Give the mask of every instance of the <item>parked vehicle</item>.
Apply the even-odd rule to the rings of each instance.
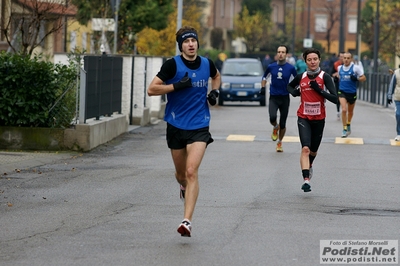
[[[262,107],[266,105],[266,100],[265,95],[263,96],[259,94],[261,87],[261,81],[263,74],[263,68],[260,60],[253,58],[229,58],[224,61],[221,72],[221,83],[219,99],[219,105],[223,105],[227,101],[258,101]]]

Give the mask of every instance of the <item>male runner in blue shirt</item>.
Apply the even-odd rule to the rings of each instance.
[[[180,195],[184,203],[184,218],[177,230],[182,236],[191,237],[192,217],[199,192],[198,171],[207,146],[213,142],[209,129],[210,115],[209,104],[216,105],[220,83],[220,75],[212,60],[197,55],[199,46],[197,30],[192,27],[185,26],[177,31],[176,38],[181,54],[169,59],[161,66],[161,70],[151,82],[147,91],[149,96],[167,94],[167,102],[164,119],[167,123],[166,137],[175,167],[175,176],[180,186]],[[208,95],[208,81],[211,76],[211,91]]]
[[[289,93],[287,90],[287,86],[289,83],[297,74],[295,67],[286,61],[287,54],[289,51],[288,47],[284,45],[280,45],[277,49],[277,62],[269,64],[262,78],[261,84],[262,86],[260,93],[261,95],[265,95],[265,89],[267,81],[270,79],[269,100],[269,110],[270,122],[273,126],[273,131],[271,137],[273,141],[279,140],[276,147],[276,152],[283,152],[282,143],[286,130],[286,122],[289,110],[290,100]],[[277,122],[277,113],[278,109],[280,113],[279,125]]]
[[[357,96],[357,81],[364,82],[366,79],[363,68],[359,65],[355,65],[352,61],[353,59],[351,53],[347,52],[343,54],[343,65],[338,66],[338,72],[332,75],[339,77],[339,90],[338,94],[342,112],[342,120],[343,128],[341,138],[345,138],[351,134],[351,121],[353,117]]]

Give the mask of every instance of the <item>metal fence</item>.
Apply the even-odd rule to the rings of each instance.
[[[391,76],[389,73],[378,73],[365,73],[366,78],[367,78],[365,82],[359,82],[358,93],[357,98],[364,101],[384,106],[387,106],[387,95],[389,84],[390,84]]]
[[[77,115],[78,111],[77,107],[79,99],[78,95],[79,87],[77,86],[78,80],[69,82],[68,84],[60,84],[59,90],[57,93],[58,96],[57,99],[49,109],[48,112],[49,126],[53,128],[68,128],[76,124],[77,124]]]

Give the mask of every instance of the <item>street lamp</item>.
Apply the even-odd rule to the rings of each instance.
[[[116,54],[117,52],[117,48],[118,30],[118,14],[119,10],[120,0],[116,0],[112,1],[113,5],[112,5],[115,17],[114,37],[114,41],[113,54]]]
[[[308,0],[308,14],[307,29],[307,37],[309,40],[310,36],[310,12],[311,4],[311,0]]]
[[[296,0],[294,0],[293,7],[293,18],[292,35],[292,50],[294,53],[295,49],[295,38],[296,22]]]
[[[374,41],[374,47],[373,51],[374,55],[374,66],[373,70],[375,74],[376,73],[378,72],[378,62],[379,44],[379,18],[380,14],[379,9],[380,2],[381,1],[377,0],[376,5],[376,14],[375,18]]]
[[[358,0],[357,9],[357,27],[356,44],[356,53],[361,61],[360,55],[360,51],[361,33],[360,35],[361,27],[360,23],[361,21],[361,0]]]
[[[179,30],[182,26],[182,12],[183,0],[178,0],[178,4],[177,17],[177,30]],[[180,50],[179,49],[178,44],[176,44],[176,55],[179,55],[180,54]]]
[[[374,56],[373,75],[374,79],[373,86],[371,92],[371,102],[375,102],[376,95],[376,91],[378,86],[378,76],[379,78],[378,71],[378,63],[379,43],[379,18],[380,14],[379,9],[379,0],[377,0],[376,7],[375,27],[374,32]]]

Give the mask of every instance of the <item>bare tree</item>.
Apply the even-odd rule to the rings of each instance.
[[[331,35],[334,28],[335,30],[335,25],[340,19],[340,9],[338,12],[337,8],[337,4],[332,1],[328,1],[330,2],[326,2],[324,6],[326,9],[328,17],[327,22],[327,26],[325,38],[327,42],[327,51],[330,51],[330,48],[332,40],[332,36]]]
[[[2,24],[1,30],[4,35],[6,40],[9,45],[9,51],[11,51],[29,55],[31,55],[36,47],[43,46],[45,41],[49,36],[58,32],[62,29],[66,22],[65,17],[69,15],[73,15],[74,11],[68,4],[69,1],[53,0],[10,0],[8,16]]]
[[[332,40],[332,31],[338,29],[334,26],[340,21],[340,8],[337,3],[336,1],[327,1],[324,5],[325,10],[328,17],[327,20],[327,25],[325,38],[327,42],[327,51],[330,51],[330,48]],[[352,4],[353,0],[345,0],[345,3],[344,10],[348,10]]]

